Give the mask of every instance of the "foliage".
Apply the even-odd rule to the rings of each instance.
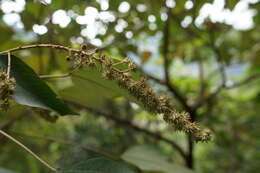
[[[56,111],[62,115],[70,114],[74,114],[73,113],[62,101],[58,99],[56,94],[41,80],[33,70],[18,58],[14,56],[11,56],[11,62],[10,77],[14,78],[16,86],[15,87],[14,92],[12,95],[14,99],[15,100],[20,104],[29,106],[36,107],[44,108]],[[7,66],[8,57],[6,56],[1,55],[0,68],[4,70]]]
[[[138,0],[127,1],[113,0],[62,1],[2,0],[0,4],[0,73],[1,96],[0,127],[1,132],[6,132],[22,143],[51,165],[58,168],[58,172],[158,172],[162,173],[181,172],[255,172],[259,170],[257,145],[259,145],[258,122],[260,90],[259,85],[260,70],[259,55],[260,3],[247,0],[229,1],[214,0],[200,1],[189,0],[185,1],[169,0],[158,1]],[[50,172],[50,170],[5,137],[0,135],[0,172]],[[195,141],[208,141],[213,133],[213,139],[206,143],[195,143]],[[241,16],[241,21],[237,22],[234,16]],[[57,116],[62,115],[78,114],[81,116]]]
[[[155,172],[153,171],[160,172],[171,173],[174,169],[174,172],[179,173],[192,173],[192,171],[183,167],[170,163],[166,160],[165,156],[152,147],[146,146],[133,146],[133,147],[127,150],[122,156],[123,160],[127,161],[135,165],[141,169],[142,170],[150,172]]]
[[[83,161],[71,167],[66,169],[63,171],[58,171],[61,173],[77,173],[81,172],[88,173],[134,173],[134,171],[133,171],[127,167],[112,160],[110,160],[106,158],[93,158],[95,159],[90,159],[86,161]]]

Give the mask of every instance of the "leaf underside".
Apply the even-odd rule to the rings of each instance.
[[[11,58],[11,65],[10,76],[16,79],[16,89],[13,98],[18,104],[41,108],[51,110],[56,112],[62,115],[75,114],[67,105],[63,103],[47,84],[41,79],[38,76],[33,70],[33,69],[26,64],[20,59],[12,55]],[[0,66],[1,70],[6,69],[8,60],[8,55],[0,55]]]

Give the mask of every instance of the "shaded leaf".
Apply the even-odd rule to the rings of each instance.
[[[153,148],[148,146],[142,145],[138,145],[140,146],[135,146],[127,150],[121,157],[124,160],[136,166],[140,169],[144,171],[151,171],[167,173],[190,173],[194,172],[184,167],[168,162],[166,159],[160,152]]]
[[[16,89],[13,98],[16,102],[22,105],[25,105],[33,107],[37,107],[54,111],[62,115],[71,114],[75,114],[70,110],[68,106],[63,103],[58,97],[44,81],[40,79],[34,71],[20,59],[12,55],[11,58],[11,77],[15,78],[16,82]],[[6,55],[0,55],[0,68],[5,69],[7,68],[7,64],[8,56]]]
[[[100,158],[95,158],[80,162],[66,169],[60,171],[57,173],[136,173],[125,165],[125,164],[115,161],[102,157],[98,157]]]

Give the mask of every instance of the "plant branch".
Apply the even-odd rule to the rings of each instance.
[[[220,71],[222,82],[222,86],[225,87],[227,78],[225,70],[224,62],[223,64],[222,59],[221,53],[219,49],[215,44],[215,38],[214,33],[213,31],[209,31],[210,45],[216,56],[216,59],[218,63],[219,73]]]
[[[166,21],[164,28],[163,43],[163,53],[162,51],[164,62],[164,72],[166,84],[169,84],[170,82],[170,78],[169,69],[170,63],[168,55],[169,54],[169,50],[170,34],[169,28],[170,26],[170,18],[169,13],[170,9],[166,9],[168,10],[168,16],[169,16],[167,20]]]
[[[203,99],[194,106],[196,108],[200,107],[201,106],[205,103],[212,99],[218,95],[218,93],[220,93],[222,89],[234,89],[240,87],[249,83],[260,78],[260,73],[256,73],[239,82],[232,84],[234,85],[226,86],[220,85],[216,90]]]
[[[177,144],[175,142],[168,139],[164,137],[157,133],[154,133],[146,129],[140,127],[132,123],[131,121],[119,118],[117,117],[119,116],[114,116],[110,114],[93,109],[86,106],[84,106],[80,104],[69,101],[66,101],[72,104],[77,107],[83,108],[92,113],[96,115],[102,116],[108,119],[116,122],[120,125],[125,126],[127,126],[135,130],[136,131],[141,132],[158,140],[160,140],[169,144],[178,151],[181,156],[185,159],[186,157],[186,155],[182,148]]]
[[[174,84],[170,84],[170,85],[165,82],[167,81],[158,78],[145,72],[144,71],[144,70],[139,67],[138,69],[149,79],[150,79],[158,83],[158,84],[166,86],[166,87],[176,98],[181,104],[184,108],[185,110],[191,114],[194,112],[194,109],[190,106],[187,104],[186,100],[175,85]]]
[[[52,171],[56,172],[57,170],[57,169],[51,166],[37,155],[27,147],[17,140],[8,134],[1,130],[0,131],[1,134],[15,143],[25,150],[36,159],[41,163]]]
[[[14,52],[27,49],[39,48],[43,47],[41,48],[47,48],[58,49],[67,51],[71,51],[75,53],[77,53],[80,51],[75,49],[74,49],[59,45],[47,44],[34,44],[36,45],[32,45],[22,46],[18,47],[3,51],[0,52],[0,54],[5,54],[9,52],[12,53],[10,52]]]
[[[190,135],[187,136],[188,146],[188,154],[186,158],[186,164],[188,168],[193,169],[194,167],[194,154],[193,156],[194,152],[193,154],[194,147],[194,143]]]
[[[198,62],[199,78],[200,82],[199,95],[197,99],[197,102],[201,102],[199,101],[204,98],[205,92],[205,87],[204,72],[203,63],[201,57],[198,56],[197,58]]]
[[[164,29],[164,34],[163,51],[164,66],[165,84],[171,93],[176,97],[178,101],[182,104],[186,111],[190,113],[193,112],[192,108],[188,105],[186,99],[183,94],[181,94],[177,87],[173,84],[171,83],[170,78],[169,65],[170,67],[169,54],[170,36],[170,22],[171,18],[174,18],[173,14],[172,14],[170,9],[166,9],[168,10],[168,18],[165,24]]]
[[[235,83],[234,84],[229,86],[225,86],[225,89],[233,89],[239,87],[240,87],[249,83],[259,78],[260,78],[260,73],[256,73],[239,82]]]

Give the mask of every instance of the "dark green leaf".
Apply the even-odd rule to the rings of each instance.
[[[57,173],[136,173],[125,165],[125,164],[115,161],[103,157],[99,157],[99,158],[90,159],[76,164],[66,169],[60,171]]]
[[[190,173],[194,172],[184,167],[168,162],[164,156],[160,152],[153,148],[148,146],[142,145],[140,146],[135,146],[126,151],[122,156],[122,159],[136,166],[142,170],[145,171],[154,171],[166,173]]]
[[[63,103],[51,89],[44,81],[40,79],[34,71],[20,59],[14,56],[11,56],[11,77],[15,78],[16,82],[16,89],[13,98],[16,102],[22,105],[25,105],[33,107],[37,107],[55,111],[60,114],[62,115],[71,114],[75,114],[70,110],[68,106]],[[6,55],[0,55],[0,67],[1,69],[5,69],[7,68],[7,64],[8,56]]]

